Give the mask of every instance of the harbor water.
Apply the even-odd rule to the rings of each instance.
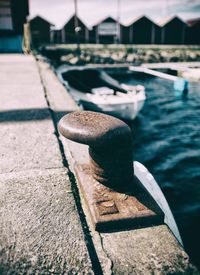
[[[174,215],[186,250],[197,265],[200,266],[200,174],[200,83],[190,83],[188,97],[184,98],[173,90],[173,82],[154,77],[147,77],[143,76],[137,77],[132,74],[124,76],[113,76],[121,82],[132,85],[137,84],[145,85],[147,98],[143,109],[138,116],[135,121],[129,124],[132,129],[134,138],[134,147],[133,158],[138,161],[144,164],[154,176],[166,197]]]

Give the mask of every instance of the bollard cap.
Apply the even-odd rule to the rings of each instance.
[[[132,137],[131,130],[128,125],[119,119],[116,118],[109,115],[104,114],[90,111],[78,111],[66,115],[60,120],[59,125],[59,130],[62,135],[68,139],[79,143],[86,144],[92,147],[112,147],[117,145],[122,146],[127,144],[132,144]]]

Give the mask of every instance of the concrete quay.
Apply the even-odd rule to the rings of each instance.
[[[0,60],[0,88],[1,92],[0,113],[1,126],[0,131],[1,140],[0,179],[0,274],[94,274],[79,216],[76,207],[67,168],[63,164],[63,160],[60,150],[50,109],[45,96],[45,90],[43,86],[37,64],[33,56],[13,55],[1,55]]]
[[[82,195],[78,188],[80,183],[76,179],[76,165],[88,163],[87,146],[74,143],[65,139],[58,134],[57,123],[64,114],[79,109],[59,81],[48,64],[43,61],[36,61],[33,56],[15,55],[0,55],[0,89],[1,93],[0,110],[0,137],[1,141],[0,164],[0,274],[200,274],[167,227],[163,225],[133,230],[108,233],[99,233],[94,230]]]

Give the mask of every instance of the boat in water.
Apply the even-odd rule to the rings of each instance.
[[[92,68],[78,67],[60,67],[57,71],[58,76],[61,81],[66,87],[69,91],[77,103],[81,105],[86,110],[90,110],[105,113],[126,120],[132,120],[136,117],[138,113],[142,108],[146,99],[144,86],[139,85],[133,86],[131,85],[121,84],[116,80],[109,76],[105,71],[97,69]]]

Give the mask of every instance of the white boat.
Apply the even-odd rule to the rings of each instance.
[[[61,81],[67,88],[70,92],[73,97],[78,103],[82,105],[84,109],[89,110],[96,111],[108,114],[126,120],[132,120],[136,117],[138,113],[142,108],[146,99],[144,86],[139,85],[133,86],[120,83],[101,70],[91,68],[79,67],[62,67],[57,70],[58,77]]]
[[[164,214],[164,220],[165,224],[167,224],[171,231],[182,246],[183,246],[183,242],[177,225],[171,210],[165,197],[163,193],[158,184],[152,175],[146,168],[144,165],[139,162],[135,161],[133,163],[134,173],[143,186],[153,198],[159,206],[163,212]]]

